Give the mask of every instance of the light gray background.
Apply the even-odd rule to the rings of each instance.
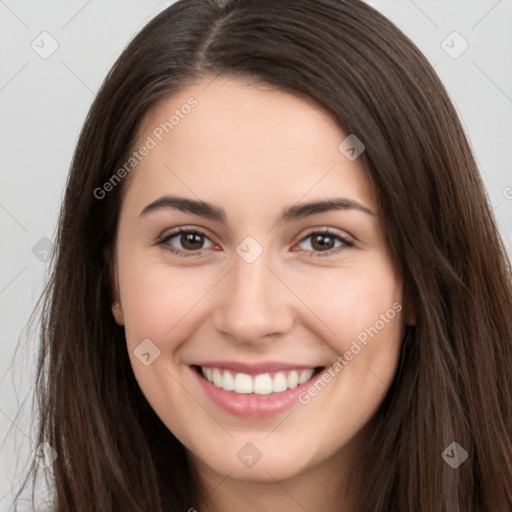
[[[59,207],[77,136],[95,93],[108,70],[129,40],[150,19],[173,1],[141,0],[0,0],[0,226],[1,230],[0,265],[0,511],[9,510],[9,495],[27,459],[35,448],[30,409],[17,417],[22,402],[31,390],[37,336],[32,334],[13,363],[14,350],[42,287],[45,276],[44,250],[54,235]],[[471,141],[508,249],[512,255],[512,74],[512,0],[367,0],[396,23],[419,47],[434,66],[450,93]],[[57,50],[45,60],[32,48],[31,43],[41,52],[51,49],[52,39],[39,35],[46,30],[58,44]],[[466,44],[468,49],[456,58]]]

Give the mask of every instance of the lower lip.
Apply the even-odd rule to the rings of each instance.
[[[317,379],[321,374],[321,372],[317,372],[307,381],[293,389],[266,395],[244,394],[240,394],[228,391],[217,387],[201,376],[195,368],[191,368],[193,372],[211,401],[224,410],[234,415],[243,417],[254,418],[263,418],[275,416],[286,411],[291,408],[298,399],[298,395],[309,387],[313,381]]]

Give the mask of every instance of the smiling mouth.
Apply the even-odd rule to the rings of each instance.
[[[255,375],[251,375],[220,368],[196,366],[192,366],[200,376],[218,388],[235,394],[256,395],[266,395],[280,393],[295,388],[311,379],[324,369],[324,367],[318,367],[303,369],[295,369],[263,373]]]

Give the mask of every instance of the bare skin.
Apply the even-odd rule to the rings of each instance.
[[[350,510],[350,489],[346,489],[348,472],[373,431],[372,419],[389,388],[396,369],[405,324],[415,320],[404,316],[402,283],[387,246],[373,191],[360,158],[350,161],[337,147],[347,137],[330,113],[317,104],[278,89],[223,77],[207,78],[164,101],[146,115],[137,139],[143,141],[192,96],[198,103],[149,152],[127,178],[116,242],[116,291],[120,307],[113,310],[118,323],[125,326],[128,350],[137,381],[154,410],[186,449],[203,491],[189,507],[204,512],[333,511]],[[264,418],[243,418],[220,409],[206,394],[192,365],[211,360],[254,362],[280,361],[330,368],[340,355],[344,363],[325,386],[282,414]],[[207,202],[224,211],[226,219],[220,220],[170,207],[143,209],[160,198],[169,195]],[[333,209],[280,221],[282,211],[293,206],[343,197],[364,207]],[[135,349],[147,338],[161,353],[147,366],[136,356]],[[248,468],[237,454],[249,442],[261,453],[260,461]],[[264,250],[250,263],[236,249],[251,236],[249,251]],[[353,343],[371,325],[376,331],[356,353]],[[191,246],[181,234],[166,236],[180,229],[202,232]]]

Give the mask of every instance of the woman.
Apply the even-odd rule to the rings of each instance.
[[[158,15],[136,36],[117,61],[93,103],[76,149],[62,209],[53,276],[45,298],[38,389],[41,416],[40,439],[56,451],[50,465],[56,510],[205,511],[475,511],[504,512],[512,508],[512,318],[511,267],[496,228],[470,148],[447,94],[426,59],[395,26],[363,2],[331,0],[286,2],[181,0]]]

